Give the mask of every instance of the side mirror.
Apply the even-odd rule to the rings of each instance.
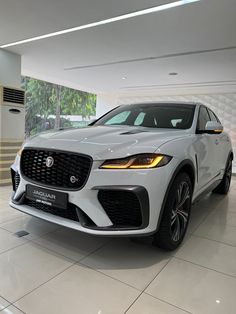
[[[222,127],[221,123],[214,121],[208,121],[206,124],[205,129],[205,133],[216,134],[222,133],[223,131],[223,125]]]

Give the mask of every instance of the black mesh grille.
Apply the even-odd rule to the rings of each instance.
[[[125,227],[137,227],[141,226],[142,222],[142,217],[141,212],[140,203],[137,197],[133,192],[125,191],[99,190],[98,195],[98,199],[107,214],[114,225],[114,226]]]
[[[24,102],[24,99],[25,95],[24,91],[8,88],[4,87],[3,90],[3,101],[6,102],[22,104],[23,106]]]
[[[50,213],[50,214],[58,216],[75,221],[79,221],[76,210],[76,206],[70,203],[68,203],[68,208],[66,209],[61,209],[55,208],[45,204],[39,203],[38,202],[27,199],[25,199],[25,204],[31,207],[35,208],[44,212]]]
[[[11,167],[11,173],[12,181],[13,191],[16,192],[16,190],[17,190],[20,183],[20,176],[18,172],[15,172]]]
[[[21,170],[23,175],[30,180],[47,186],[51,186],[60,188],[76,190],[81,189],[85,184],[88,178],[92,163],[92,159],[89,157],[67,152],[62,152],[58,151],[48,150],[24,149],[22,153],[21,160]],[[54,161],[53,165],[50,167],[46,167],[46,160],[48,157],[52,157]],[[71,182],[71,177],[75,177],[75,180]]]
[[[20,183],[20,176],[18,172],[17,172],[15,176],[15,186],[16,190],[17,190]]]

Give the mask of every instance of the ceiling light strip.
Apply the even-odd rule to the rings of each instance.
[[[48,38],[57,36],[81,30],[95,27],[103,25],[108,24],[127,19],[152,13],[154,13],[169,9],[176,7],[185,5],[191,3],[201,1],[199,0],[182,0],[170,3],[169,3],[154,7],[130,13],[115,17],[83,25],[67,29],[38,36],[10,43],[0,46],[0,48],[6,48],[35,41]]]

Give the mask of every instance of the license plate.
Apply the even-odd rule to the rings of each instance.
[[[54,207],[62,209],[67,209],[68,199],[68,194],[61,192],[50,190],[31,185],[27,185],[26,188],[26,198],[27,198],[36,202]]]

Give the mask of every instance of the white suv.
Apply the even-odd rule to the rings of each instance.
[[[175,249],[184,238],[190,217],[191,204],[204,193],[211,191],[224,194],[228,192],[231,178],[233,154],[230,138],[223,128],[217,116],[208,108],[203,105],[194,103],[144,103],[119,106],[85,128],[61,130],[41,134],[26,142],[12,167],[13,191],[10,205],[23,212],[71,228],[91,234],[117,236],[154,235],[154,241],[159,247],[169,250]]]

